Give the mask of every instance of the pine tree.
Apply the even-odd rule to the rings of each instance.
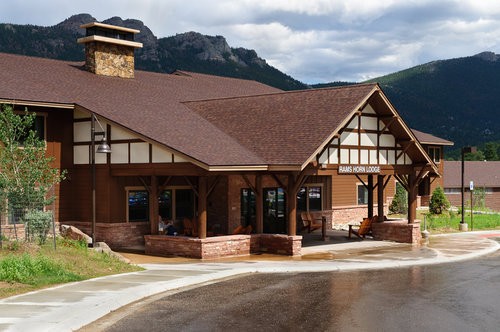
[[[406,214],[408,211],[408,197],[407,192],[402,185],[398,182],[396,184],[396,192],[394,197],[389,208],[390,212],[396,214]]]
[[[433,191],[430,202],[429,209],[432,214],[441,214],[448,209],[449,209],[450,205],[450,204],[444,193],[444,190],[440,187],[438,187]]]

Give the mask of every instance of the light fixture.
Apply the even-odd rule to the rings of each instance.
[[[111,149],[109,145],[106,140],[106,138],[104,135],[100,143],[97,148],[96,153],[111,153]]]
[[[106,133],[94,113],[91,116],[91,157],[92,185],[92,247],[96,247],[96,172],[95,157],[96,153],[111,153],[111,149],[106,140]],[[95,144],[96,136],[102,136],[101,142],[96,151]],[[100,133],[95,131],[95,125],[96,121],[101,129]]]

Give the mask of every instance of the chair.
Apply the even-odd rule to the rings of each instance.
[[[372,232],[371,228],[372,222],[378,218],[377,216],[373,216],[372,218],[366,218],[359,224],[361,225],[349,225],[349,231],[348,238],[351,238],[351,234],[355,234],[358,238],[363,239]],[[358,229],[353,229],[353,227],[358,227]]]
[[[241,234],[251,234],[252,230],[252,226],[250,225],[244,227],[241,225],[238,226],[238,227],[234,229],[232,234],[234,235]]]
[[[196,218],[193,218],[192,220],[186,217],[184,218],[183,219],[183,234],[187,236],[191,236],[195,237],[198,236],[198,226]]]
[[[192,236],[194,232],[193,231],[193,224],[191,220],[189,218],[185,217],[184,219],[183,217],[183,223],[184,235],[191,236]]]
[[[317,229],[321,229],[322,228],[322,224],[321,223],[317,223],[315,222],[316,220],[312,218],[311,214],[305,211],[301,212],[301,217],[303,224],[303,229],[307,229],[308,231],[308,233],[310,233]]]

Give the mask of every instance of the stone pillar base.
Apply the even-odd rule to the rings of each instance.
[[[459,231],[468,231],[468,224],[466,223],[460,223],[459,226]]]

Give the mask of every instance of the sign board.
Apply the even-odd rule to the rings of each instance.
[[[473,191],[474,189],[474,182],[472,181],[470,181],[470,191]]]
[[[381,170],[380,166],[376,165],[339,165],[338,172],[338,174],[379,174]]]

